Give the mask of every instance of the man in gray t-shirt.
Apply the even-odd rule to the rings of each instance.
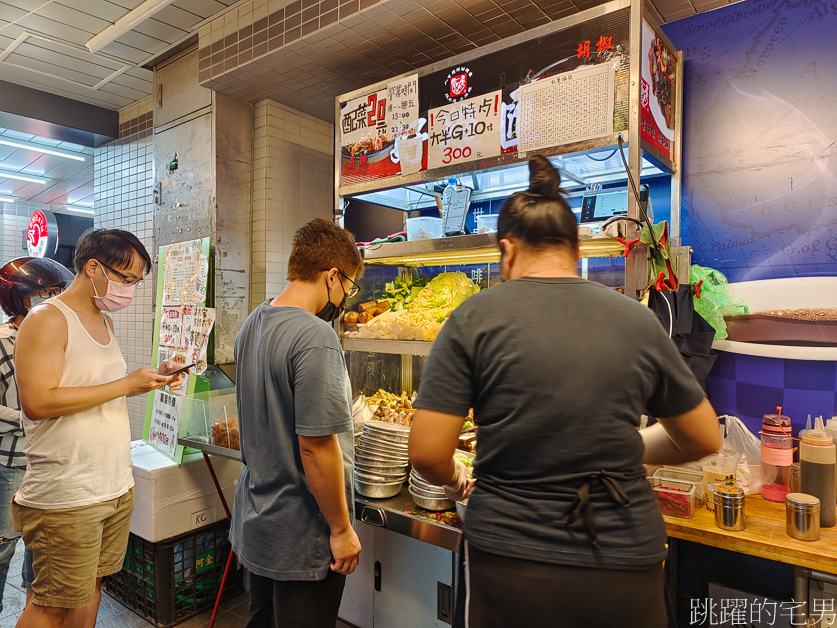
[[[316,628],[335,625],[346,576],[355,569],[361,548],[353,527],[353,442],[350,387],[340,342],[330,322],[339,316],[347,298],[358,290],[352,279],[362,270],[362,261],[351,234],[326,220],[316,218],[297,231],[288,265],[289,284],[278,297],[257,307],[246,320],[236,340],[235,353],[237,368],[236,392],[243,468],[235,496],[230,537],[234,550],[248,573],[249,613],[246,627],[301,626]]]

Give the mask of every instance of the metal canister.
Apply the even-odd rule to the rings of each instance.
[[[740,487],[726,486],[716,486],[714,490],[714,503],[715,509],[714,513],[716,526],[722,529],[735,531],[739,531],[745,529],[744,500],[745,496],[744,491]]]
[[[816,497],[802,493],[789,493],[786,497],[786,531],[789,536],[804,541],[818,541],[820,530],[820,500]]]

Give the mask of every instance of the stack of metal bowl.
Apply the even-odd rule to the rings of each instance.
[[[365,423],[363,432],[357,442],[355,453],[355,488],[360,494],[370,498],[387,498],[397,495],[407,477],[409,463],[408,450],[409,427],[385,422],[374,421]]]
[[[425,480],[413,469],[410,475],[410,482],[409,491],[414,501],[419,507],[437,511],[454,509],[455,503],[446,496],[442,487],[431,484]]]

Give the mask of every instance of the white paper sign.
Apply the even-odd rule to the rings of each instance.
[[[406,134],[411,122],[417,119],[419,114],[418,99],[418,74],[387,83],[387,133],[389,139],[397,139]]]
[[[173,458],[177,443],[177,439],[179,428],[179,416],[182,397],[159,390],[155,392],[149,434],[149,443],[164,452]]]
[[[500,118],[500,107],[502,94],[500,90],[440,107],[429,111],[428,169],[432,169],[499,155],[501,151],[500,143],[502,122]]]
[[[519,90],[518,137],[518,151],[523,152],[558,146],[565,144],[611,135],[613,131],[614,87],[614,75],[611,63],[604,63],[593,66],[586,66],[522,86]]]
[[[166,253],[164,278],[163,305],[192,304],[203,301],[205,297],[206,281],[204,276],[201,289],[200,280],[203,272],[200,252],[192,247],[192,243],[183,243],[169,248]],[[200,289],[204,295],[198,294]]]

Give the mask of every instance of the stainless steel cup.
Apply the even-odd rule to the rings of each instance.
[[[786,532],[790,537],[805,541],[815,541],[819,539],[820,529],[820,500],[814,496],[798,492],[786,494]]]
[[[726,530],[739,531],[745,529],[744,500],[745,495],[742,488],[731,486],[716,486],[714,490],[714,509],[715,525],[720,528]]]

